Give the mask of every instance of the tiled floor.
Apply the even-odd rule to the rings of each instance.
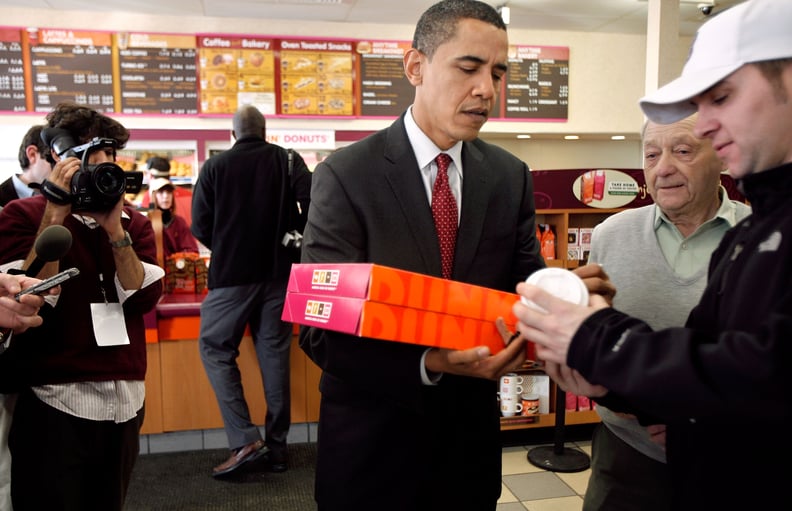
[[[551,472],[535,466],[527,460],[528,451],[537,446],[507,447],[503,448],[502,491],[497,510],[501,511],[581,511],[583,499],[590,473],[590,469],[580,472]],[[566,448],[580,450],[591,456],[590,441],[565,443]]]

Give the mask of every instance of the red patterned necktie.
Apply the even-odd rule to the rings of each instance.
[[[457,205],[449,184],[447,171],[452,158],[447,154],[441,152],[436,158],[438,170],[433,189],[431,207],[439,241],[441,257],[443,278],[450,279],[452,272],[456,240],[458,224]]]

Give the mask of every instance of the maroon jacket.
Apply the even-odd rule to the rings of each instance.
[[[45,324],[15,336],[11,347],[3,356],[3,373],[13,371],[16,385],[35,385],[90,381],[143,380],[146,372],[145,330],[143,316],[156,305],[162,292],[162,282],[158,281],[134,293],[122,306],[130,345],[98,347],[94,336],[90,304],[109,302],[118,302],[114,281],[115,269],[112,251],[107,234],[101,227],[91,229],[70,215],[63,224],[73,235],[72,247],[60,261],[60,269],[75,267],[81,271],[79,275],[63,284],[57,304],[54,308],[46,305],[40,310]],[[12,201],[0,211],[0,264],[25,258],[34,244],[46,204],[44,196],[35,196],[27,199]],[[121,221],[133,240],[133,247],[141,261],[156,265],[156,251],[154,233],[149,220],[131,207],[124,207],[127,217]],[[10,374],[2,374],[4,381]]]

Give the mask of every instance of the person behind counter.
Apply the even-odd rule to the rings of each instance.
[[[190,227],[184,218],[176,213],[176,206],[174,194],[175,185],[167,179],[157,177],[149,185],[149,189],[152,195],[152,206],[158,209],[161,213],[161,222],[163,245],[163,252],[165,261],[171,255],[178,252],[200,252],[197,242],[190,231]],[[155,224],[155,230],[159,227]]]
[[[171,166],[169,161],[165,157],[159,156],[152,156],[146,162],[146,178],[145,180],[148,184],[148,190],[144,190],[132,201],[142,209],[149,209],[154,203],[153,192],[151,189],[151,183],[158,179],[165,179],[174,182],[171,178]],[[178,186],[174,183],[173,189],[174,203],[179,208],[179,215],[182,216],[189,226],[192,222],[191,208],[192,206],[192,192],[188,187]]]

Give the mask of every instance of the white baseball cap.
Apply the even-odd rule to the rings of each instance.
[[[163,178],[154,178],[149,184],[149,188],[151,192],[155,192],[166,187],[168,187],[172,190],[176,189],[174,185],[170,180]]]
[[[654,122],[666,124],[675,122],[696,113],[697,107],[690,103],[690,99],[715,85],[748,63],[792,57],[792,0],[748,0],[717,15],[700,27],[695,38],[681,76],[641,99],[639,103],[646,116]]]

